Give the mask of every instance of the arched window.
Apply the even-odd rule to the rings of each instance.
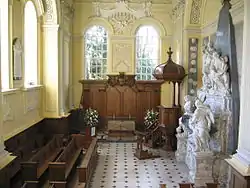
[[[107,67],[107,40],[108,38],[107,33],[104,27],[100,26],[93,26],[87,30],[85,34],[85,78],[88,79],[106,79]]]
[[[32,1],[28,1],[25,6],[24,15],[24,51],[25,71],[25,77],[24,84],[27,86],[35,85],[38,84],[38,39],[37,20],[37,16],[35,7]]]
[[[1,85],[2,89],[9,89],[10,70],[9,69],[9,35],[8,30],[9,32],[8,25],[8,1],[6,0],[4,1],[0,1],[0,54],[1,68],[0,66],[1,72]]]
[[[139,80],[150,80],[154,79],[153,75],[152,74],[154,69],[159,63],[159,36],[156,30],[151,26],[141,26],[138,30],[136,34],[136,79]]]

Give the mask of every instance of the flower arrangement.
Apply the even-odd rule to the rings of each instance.
[[[90,127],[95,126],[98,124],[99,120],[99,115],[98,113],[95,109],[89,108],[85,110],[84,117],[84,121],[86,125]]]
[[[147,110],[146,114],[144,118],[144,123],[146,126],[147,127],[151,126],[154,122],[155,124],[155,121],[157,121],[159,117],[159,113],[157,112],[152,109],[151,110]]]

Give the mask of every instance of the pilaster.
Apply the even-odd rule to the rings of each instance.
[[[49,118],[56,118],[60,117],[59,106],[59,52],[59,35],[58,28],[59,30],[59,25],[55,24],[46,24],[48,25],[43,25],[43,53],[43,85],[45,85],[44,94],[44,105],[43,107],[44,117]]]

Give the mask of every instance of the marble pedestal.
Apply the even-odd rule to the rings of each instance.
[[[189,167],[189,176],[188,178],[190,182],[192,182],[198,187],[206,186],[206,183],[212,183],[214,182],[213,175],[213,166],[214,158],[213,152],[193,152],[189,161],[189,163],[193,163],[188,165]]]

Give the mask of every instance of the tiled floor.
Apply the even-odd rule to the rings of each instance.
[[[91,184],[91,188],[160,188],[159,184],[167,184],[167,188],[172,188],[179,187],[177,183],[185,182],[187,175],[187,167],[183,164],[178,164],[175,159],[173,152],[168,152],[160,150],[151,150],[152,152],[161,156],[160,158],[144,160],[139,160],[134,157],[134,152],[136,148],[136,143],[99,143],[99,149],[98,147],[99,157],[98,164],[93,177]]]

